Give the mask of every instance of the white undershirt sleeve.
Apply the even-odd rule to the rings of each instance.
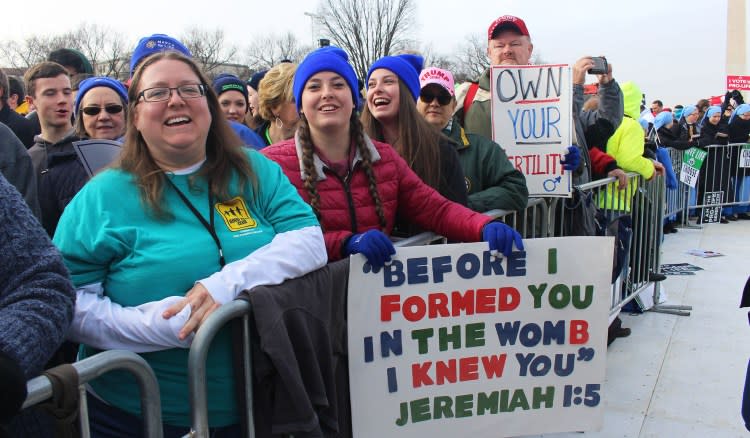
[[[95,283],[78,288],[73,321],[67,335],[67,339],[99,349],[123,349],[133,351],[137,353],[157,351],[172,348],[189,348],[193,338],[192,334],[182,341],[178,337],[178,333],[190,316],[191,308],[189,304],[170,319],[163,319],[162,314],[167,308],[185,297],[174,296],[132,307],[126,307],[111,301],[110,297],[104,296],[101,283]]]
[[[218,303],[223,304],[234,300],[239,293],[260,285],[274,285],[279,284],[288,279],[299,277],[323,266],[327,263],[327,254],[321,228],[317,225],[277,234],[270,243],[253,252],[246,257],[228,264],[220,271],[204,279],[198,281],[207,289]]]

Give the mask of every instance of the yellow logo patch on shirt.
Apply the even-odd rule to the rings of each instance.
[[[216,203],[215,207],[224,220],[230,231],[237,231],[251,229],[257,227],[257,223],[251,216],[242,197],[236,197],[223,203]]]

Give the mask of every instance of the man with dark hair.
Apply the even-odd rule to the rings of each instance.
[[[49,235],[53,235],[62,211],[72,198],[85,183],[87,179],[87,174],[78,160],[71,142],[78,140],[71,122],[73,107],[73,97],[68,72],[62,65],[51,62],[43,62],[34,66],[26,72],[24,79],[28,94],[26,99],[37,111],[41,127],[41,134],[35,138],[35,143],[29,150],[37,177],[38,194],[42,218],[42,224]]]
[[[32,147],[34,140],[34,125],[33,123],[17,113],[9,106],[8,102],[10,95],[10,88],[8,76],[0,68],[0,122],[8,126],[15,135],[19,138],[26,148]]]
[[[657,99],[653,101],[650,108],[653,115],[655,116],[662,112],[664,110],[664,106],[662,101]]]
[[[8,96],[8,104],[11,109],[15,110],[24,102],[25,98],[25,89],[22,80],[15,76],[8,76],[9,87]]]
[[[50,52],[46,61],[55,62],[63,66],[68,72],[70,76],[83,73],[88,74],[94,74],[93,68],[87,57],[77,50],[68,48],[62,48]]]

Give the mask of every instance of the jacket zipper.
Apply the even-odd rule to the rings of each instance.
[[[354,168],[350,171],[345,178],[341,178],[336,172],[329,171],[325,168],[326,173],[332,174],[341,182],[345,192],[347,198],[347,202],[350,216],[351,228],[351,232],[356,235],[357,231],[357,222],[356,215],[353,203],[353,199],[349,182],[354,172]],[[355,164],[356,169],[357,164]]]

